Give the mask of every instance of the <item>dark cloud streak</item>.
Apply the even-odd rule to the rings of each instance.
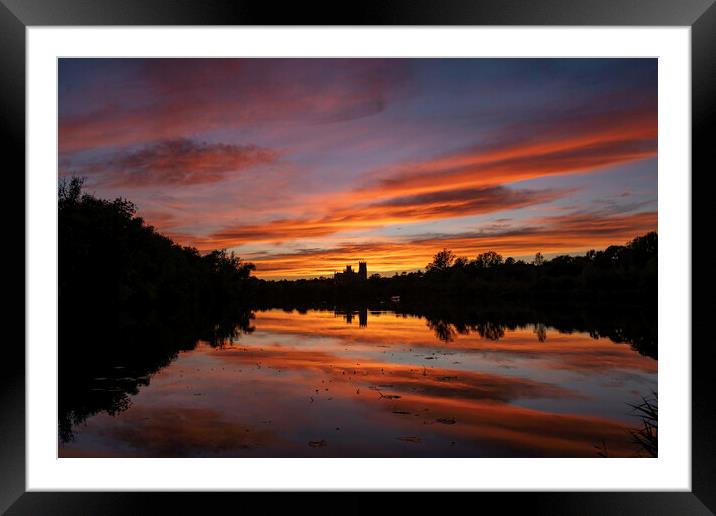
[[[162,141],[134,150],[123,150],[113,154],[108,157],[77,168],[77,172],[93,175],[98,174],[104,176],[105,185],[132,187],[139,187],[151,185],[189,185],[218,182],[225,178],[228,173],[242,171],[256,166],[268,164],[277,160],[279,156],[278,152],[253,145],[241,145],[218,143],[213,144],[196,142],[188,139],[175,139]]]

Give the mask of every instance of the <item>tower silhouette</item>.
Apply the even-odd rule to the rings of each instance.
[[[359,261],[359,267],[358,274],[360,279],[365,280],[367,279],[367,262],[365,261]]]

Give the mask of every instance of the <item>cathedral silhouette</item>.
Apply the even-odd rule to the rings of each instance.
[[[367,261],[358,261],[359,265],[357,274],[353,269],[351,264],[346,266],[343,272],[338,272],[334,273],[334,278],[337,282],[346,283],[356,281],[363,281],[367,280]]]

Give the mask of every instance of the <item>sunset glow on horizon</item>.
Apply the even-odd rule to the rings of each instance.
[[[176,242],[205,251],[224,248],[257,265],[256,276],[267,279],[327,276],[360,259],[368,261],[368,274],[421,270],[442,247],[469,258],[488,250],[528,260],[538,251],[545,255],[579,253],[618,244],[657,229],[657,59],[295,59],[59,59],[59,175],[86,177],[85,190],[104,198],[124,197],[137,205],[137,215]]]

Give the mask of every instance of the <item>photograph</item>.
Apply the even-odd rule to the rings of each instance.
[[[560,515],[648,514],[715,515],[716,429],[709,340],[701,335],[709,304],[701,301],[711,275],[699,273],[698,260],[709,256],[704,179],[714,164],[713,126],[716,101],[716,0],[541,0],[445,0],[441,4],[392,0],[346,9],[305,4],[272,5],[243,1],[71,0],[0,0],[0,102],[8,179],[17,179],[24,227],[9,223],[6,241],[23,267],[25,297],[9,304],[8,321],[24,318],[22,346],[6,345],[0,382],[0,514],[15,515],[190,513],[266,499],[270,510],[366,513],[388,494],[400,494],[402,512],[445,512],[456,495],[480,505],[497,502],[503,512]],[[324,494],[339,495],[340,504],[326,503]]]
[[[658,413],[659,59],[655,57],[58,57],[57,62],[57,457],[62,458],[525,458],[658,459]]]

